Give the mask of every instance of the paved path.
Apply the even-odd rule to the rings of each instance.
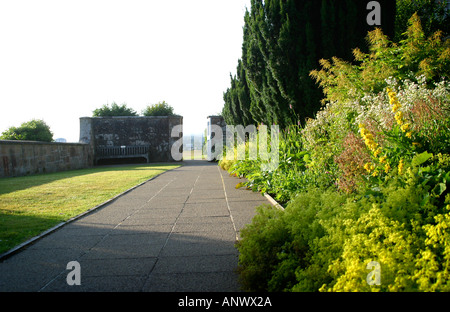
[[[202,161],[185,161],[185,166],[165,173],[90,214],[67,225],[0,263],[0,291],[40,291],[44,292],[63,291],[116,291],[133,292],[148,291],[152,292],[203,291],[240,291],[237,276],[234,270],[237,266],[238,254],[234,244],[243,226],[251,221],[256,206],[269,203],[262,195],[243,189],[235,189],[238,180],[229,176],[215,164]],[[81,286],[68,286],[66,278],[74,269],[67,269],[67,264],[73,260],[80,264]]]

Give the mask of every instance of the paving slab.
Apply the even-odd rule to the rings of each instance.
[[[235,245],[242,227],[251,222],[257,206],[270,203],[262,195],[243,189],[236,189],[239,179],[231,177],[214,163],[203,161],[184,161],[182,167],[164,173],[105,205],[25,247],[15,254],[0,261],[0,291],[39,292],[183,292],[233,292],[240,291],[236,270],[239,255]],[[74,260],[80,264],[80,285],[69,286],[66,279],[72,271],[66,265]]]

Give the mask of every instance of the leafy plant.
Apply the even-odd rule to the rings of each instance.
[[[448,289],[448,272],[450,265],[448,258],[447,225],[449,221],[450,197],[446,191],[450,183],[438,178],[439,183],[425,182],[420,170],[428,172],[427,167],[431,166],[436,173],[449,172],[448,160],[423,154],[415,159],[414,163],[417,167],[406,171],[405,177],[400,177],[380,186],[376,194],[345,194],[334,189],[312,188],[299,194],[286,208],[284,212],[272,207],[259,207],[258,212],[251,224],[242,231],[242,239],[237,246],[240,252],[239,268],[241,279],[247,290],[268,291],[415,291],[438,289]],[[366,280],[368,273],[366,267],[372,260],[381,264],[381,285],[369,285]],[[435,185],[444,183],[446,187],[439,187],[437,193]]]
[[[450,78],[450,42],[443,39],[443,33],[438,31],[426,39],[418,15],[414,14],[410,19],[405,39],[401,40],[398,44],[393,42],[379,29],[369,32],[367,39],[369,43],[369,53],[365,53],[358,49],[352,51],[355,57],[356,65],[344,61],[334,56],[331,61],[324,59],[320,60],[322,70],[313,70],[310,74],[324,90],[325,98],[321,101],[326,102],[340,101],[342,103],[350,100],[363,98],[365,94],[382,92],[387,86],[386,80],[391,77],[402,80],[406,79],[415,80],[417,76],[424,75],[429,82],[436,82],[443,78]]]
[[[110,106],[105,104],[100,108],[94,110],[93,113],[93,117],[101,117],[122,116],[137,116],[138,114],[132,108],[128,108],[126,103],[121,104],[123,105],[118,105],[117,103],[113,102]]]
[[[142,112],[143,116],[170,116],[174,115],[174,108],[164,101],[149,106]]]
[[[32,120],[24,123],[19,127],[12,127],[2,133],[0,139],[5,140],[23,140],[32,141],[53,142],[53,134],[51,131],[49,126],[42,120]]]
[[[438,30],[442,30],[447,36],[450,30],[449,25],[449,16],[447,12],[447,1],[421,0],[396,0],[396,11],[397,9],[396,18],[395,41],[400,41],[406,29],[408,19],[416,12],[423,22],[423,27],[425,35],[430,35]]]
[[[270,193],[287,207],[284,213],[273,208],[260,207],[254,221],[245,229],[238,245],[240,252],[240,276],[247,290],[272,291],[444,291],[450,290],[450,246],[448,242],[450,221],[450,84],[445,78],[449,75],[448,43],[441,41],[439,33],[424,39],[416,14],[411,19],[406,38],[397,45],[391,42],[378,29],[369,35],[372,46],[369,54],[354,53],[361,64],[355,66],[333,58],[333,63],[324,61],[322,71],[314,73],[324,88],[326,96],[323,109],[302,128],[293,127],[283,132],[280,141],[280,165],[275,171],[263,172],[260,159],[236,161],[228,170],[248,179],[246,185],[256,191]],[[371,285],[367,281],[367,264],[374,261],[381,265],[381,285]]]

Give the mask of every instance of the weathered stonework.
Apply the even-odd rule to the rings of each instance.
[[[170,162],[175,161],[171,154],[172,145],[178,140],[182,138],[182,133],[177,137],[171,138],[172,130],[175,126],[183,124],[183,117],[179,116],[166,116],[162,117],[86,117],[80,118],[80,142],[86,143],[92,146],[94,153],[94,158],[98,161],[102,159],[104,153],[100,153],[100,149],[104,150],[109,147],[111,150],[120,148],[135,147],[148,147],[148,156],[146,158],[148,162]]]
[[[87,168],[94,166],[101,157],[97,154],[100,148],[111,148],[119,154],[113,154],[110,158],[120,158],[143,157],[148,162],[171,162],[175,161],[172,156],[171,150],[176,142],[182,140],[182,132],[176,132],[177,137],[172,137],[172,131],[177,125],[182,127],[183,117],[179,116],[171,116],[169,117],[88,117],[80,118],[80,143],[54,143],[23,141],[10,141],[0,140],[0,178],[21,176]],[[124,155],[125,151],[133,155]],[[182,145],[180,149],[182,154]]]
[[[93,156],[91,148],[88,144],[69,143],[52,143],[24,141],[10,141],[0,140],[0,177],[10,177],[23,176],[27,175],[81,169],[93,166]]]

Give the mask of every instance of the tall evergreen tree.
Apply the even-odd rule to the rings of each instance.
[[[243,35],[242,57],[239,61],[237,78],[232,78],[232,86],[224,95],[224,114],[228,123],[245,124],[252,122],[279,125],[283,128],[297,122],[303,123],[309,117],[313,117],[316,111],[320,109],[320,101],[323,96],[322,92],[308,74],[319,66],[319,59],[335,56],[348,61],[353,59],[352,50],[357,47],[364,47],[366,34],[375,27],[367,24],[367,5],[368,1],[352,0],[251,0],[251,9],[246,11]],[[391,36],[394,34],[394,16],[391,12],[395,12],[395,2],[388,0],[380,0],[383,32]]]
[[[224,94],[224,100],[225,104],[223,109],[222,114],[227,124],[238,124],[246,126],[255,123],[250,110],[251,99],[245,72],[240,59],[238,62],[237,73],[234,77],[230,75],[231,86]]]

